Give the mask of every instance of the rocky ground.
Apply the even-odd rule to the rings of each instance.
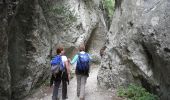
[[[86,87],[86,91],[85,98],[87,100],[123,100],[115,96],[115,92],[114,90],[110,91],[112,90],[104,90],[97,87],[97,77],[98,69],[97,67],[93,67],[93,69],[92,69],[89,77],[87,81]],[[48,86],[43,86],[40,90],[36,90],[38,91],[33,94],[35,95],[31,95],[33,96],[26,99],[27,100],[51,100],[52,92],[52,88],[46,87]],[[79,100],[76,96],[76,88],[77,84],[76,81],[76,77],[74,77],[71,81],[68,87],[68,99],[66,100]]]

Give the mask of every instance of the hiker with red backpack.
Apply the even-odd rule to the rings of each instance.
[[[90,67],[90,62],[91,58],[89,54],[85,52],[85,47],[84,45],[80,45],[79,48],[79,53],[75,55],[73,59],[70,63],[72,64],[77,63],[76,65],[76,69],[75,71],[77,79],[77,96],[78,98],[79,96],[80,100],[85,100],[85,87],[86,81],[89,75]]]
[[[56,51],[57,55],[51,60],[51,70],[52,74],[50,82],[50,88],[53,84],[54,83],[53,91],[52,100],[59,100],[59,95],[58,97],[59,88],[62,80],[62,98],[63,100],[67,99],[67,83],[69,83],[69,78],[68,76],[70,72],[69,67],[69,66],[67,58],[64,54],[64,49],[62,48],[58,48]]]

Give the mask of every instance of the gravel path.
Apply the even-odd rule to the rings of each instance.
[[[113,100],[112,97],[113,96],[112,92],[105,91],[101,91],[103,90],[97,88],[97,76],[98,70],[97,68],[93,68],[93,69],[90,74],[87,80],[85,96],[85,100]],[[68,94],[68,98],[69,96],[68,100],[79,100],[76,95],[76,89],[77,85],[76,78],[72,78],[74,79],[70,82],[69,88],[68,86],[69,89]]]
[[[99,68],[95,67],[91,70],[91,72],[87,80],[86,89],[85,96],[85,100],[121,100],[121,99],[116,97],[115,95],[114,97],[115,92],[113,91],[108,91],[100,89],[97,86],[97,77],[98,69]],[[25,100],[51,100],[52,93],[52,89],[48,88],[49,87],[45,87],[41,89],[37,92],[31,97]],[[76,77],[74,77],[71,81],[69,85],[68,86],[68,99],[66,100],[79,100],[76,95],[76,91],[77,85]]]

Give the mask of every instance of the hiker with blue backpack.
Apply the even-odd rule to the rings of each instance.
[[[81,98],[79,99],[81,100],[85,100],[85,87],[86,81],[89,75],[90,67],[90,62],[91,58],[89,54],[85,52],[85,47],[84,45],[80,45],[79,48],[79,53],[76,54],[73,59],[70,63],[73,65],[74,63],[78,63],[76,65],[76,69],[75,71],[77,79],[77,97]]]
[[[59,88],[62,81],[62,98],[63,100],[67,99],[67,81],[69,84],[69,72],[70,74],[69,66],[67,58],[64,54],[64,49],[62,48],[58,48],[56,51],[57,55],[55,56],[54,57],[51,61],[51,70],[52,74],[50,82],[50,88],[53,84],[54,83],[53,91],[52,100],[59,100],[59,95],[58,97]]]
[[[67,84],[69,84],[70,76],[70,67],[67,57],[66,58],[64,49],[62,49],[61,54],[62,62],[65,69],[64,70],[62,76],[62,99],[64,100],[68,98],[67,95]]]

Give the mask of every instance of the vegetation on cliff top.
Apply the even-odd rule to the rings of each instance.
[[[108,13],[109,18],[112,19],[113,14],[114,12],[115,0],[103,0],[103,3],[104,7]]]

